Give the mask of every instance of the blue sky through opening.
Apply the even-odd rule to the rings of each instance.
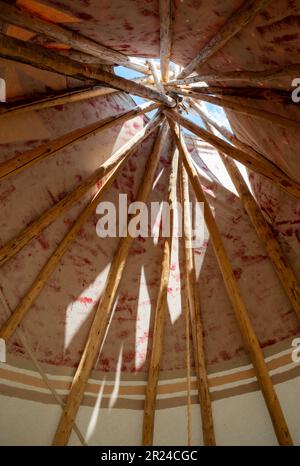
[[[223,109],[215,105],[208,103],[204,103],[207,109],[214,119],[231,131],[229,123],[225,113]],[[116,66],[114,69],[116,75],[123,77],[130,80],[134,78],[145,77],[145,75],[134,70],[124,67],[120,66]],[[203,123],[200,117],[189,112],[183,115],[188,119],[201,127],[204,127]],[[136,105],[140,105],[148,101],[147,100],[135,95],[131,95],[132,98],[136,104]],[[147,114],[150,119],[155,113],[157,111],[155,110]],[[186,134],[195,135],[189,131],[184,128],[182,129]],[[160,61],[156,59],[155,61]]]

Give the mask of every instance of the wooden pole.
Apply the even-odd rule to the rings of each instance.
[[[52,223],[61,215],[84,196],[95,184],[105,176],[119,163],[132,147],[136,148],[149,134],[156,126],[155,120],[154,125],[150,123],[140,131],[121,148],[118,150],[86,179],[82,183],[44,213],[36,220],[32,222],[28,226],[0,248],[0,266],[4,265],[8,260],[16,254],[30,241],[41,233],[46,227]]]
[[[7,340],[14,332],[28,311],[49,277],[67,249],[75,238],[79,230],[95,209],[100,200],[101,196],[105,194],[117,176],[120,170],[134,150],[138,147],[142,140],[160,124],[162,117],[160,115],[149,123],[143,137],[138,139],[132,146],[126,145],[119,151],[123,151],[123,156],[109,174],[107,178],[95,197],[82,212],[72,227],[60,243],[54,252],[48,260],[38,275],[33,284],[23,298],[9,319],[3,325],[0,330],[0,338]]]
[[[112,315],[113,304],[122,276],[131,245],[134,239],[129,235],[120,240],[119,246],[113,260],[107,281],[105,291],[102,296],[95,314],[81,359],[75,374],[62,416],[54,437],[53,445],[66,445],[71,433],[76,415],[81,403],[89,376],[103,342],[108,325]],[[136,200],[140,202],[145,202],[150,192],[158,163],[162,147],[167,133],[167,126],[165,125],[161,129],[158,136],[151,156],[145,168],[144,177],[139,189]]]
[[[150,75],[151,74],[149,69],[148,66],[141,64],[136,63],[132,61],[129,60],[125,62],[127,63],[120,64],[120,66],[123,66],[131,69],[140,73],[142,73],[146,75]]]
[[[102,45],[86,37],[81,36],[77,31],[67,29],[61,26],[44,20],[26,11],[21,11],[14,6],[1,1],[0,4],[0,19],[5,22],[25,29],[36,33],[44,37],[52,39],[60,43],[68,45],[74,49],[99,58],[111,63],[123,64],[123,66],[127,66],[129,59],[126,55]]]
[[[132,118],[158,108],[157,104],[146,103],[141,106],[135,107],[129,110],[124,111],[91,124],[85,127],[77,129],[25,152],[14,157],[9,158],[8,160],[0,164],[0,181],[1,181],[24,170],[41,161],[46,159],[55,154],[59,151],[75,143],[81,142],[92,136],[97,134],[102,131],[124,122]]]
[[[182,79],[176,79],[168,82],[169,85],[181,85],[202,82],[236,81],[244,81],[249,83],[247,84],[253,84],[257,85],[260,81],[282,78],[299,76],[300,70],[300,63],[296,63],[290,65],[273,67],[273,68],[267,70],[243,71],[230,71],[221,73],[217,72],[209,74],[200,74]]]
[[[216,105],[256,118],[265,120],[269,122],[274,123],[285,128],[290,129],[300,130],[300,122],[266,110],[256,108],[250,105],[241,104],[233,99],[224,98],[207,95],[202,93],[198,94],[199,93],[192,91],[179,89],[178,94],[186,96],[192,97],[199,100],[208,102],[212,104]]]
[[[300,185],[289,177],[275,165],[267,159],[258,159],[248,152],[236,148],[209,132],[205,130],[189,120],[185,118],[177,112],[169,109],[164,109],[164,113],[175,121],[189,130],[205,141],[213,146],[218,150],[222,152],[245,165],[248,168],[264,176],[273,182],[282,189],[292,196],[300,199]]]
[[[197,380],[197,385],[202,421],[202,428],[204,445],[209,446],[215,445],[215,438],[211,400],[209,390],[209,385],[207,373],[205,352],[204,347],[204,333],[202,321],[199,297],[197,287],[197,281],[194,256],[192,246],[189,190],[188,179],[186,171],[182,165],[181,172],[181,200],[183,212],[183,246],[188,306],[190,315],[195,365]]]
[[[215,86],[192,86],[194,87],[186,86],[180,86],[182,87],[167,85],[166,87],[174,91],[175,92],[179,92],[181,89],[185,91],[190,90],[199,94],[212,95],[225,98],[227,97],[238,98],[243,98],[255,100],[265,100],[287,104],[293,105],[291,97],[291,91],[284,90],[280,89],[271,88],[249,87],[233,87],[225,86],[227,87]]]
[[[169,65],[171,53],[172,33],[172,0],[160,0],[159,3],[160,25],[160,53],[161,75],[163,83],[169,81]]]
[[[188,103],[192,109],[194,109],[201,119],[206,121],[209,125],[213,127],[223,136],[236,147],[258,159],[269,162],[269,159],[262,154],[257,151],[247,144],[241,141],[229,131],[226,127],[221,125],[209,115],[205,111],[204,109],[191,99],[189,99]],[[274,165],[271,161],[270,169],[274,167]],[[288,176],[287,174],[284,175]]]
[[[114,66],[112,63],[89,54],[68,48],[69,49],[56,50],[59,54],[68,58],[70,58],[83,64],[84,63],[96,65],[100,67],[104,67],[102,68],[107,71],[111,71],[111,70]],[[2,31],[5,32],[7,31]]]
[[[203,202],[204,206],[204,217],[219,266],[222,274],[229,298],[232,304],[236,319],[238,324],[256,374],[257,379],[261,389],[272,420],[275,432],[280,445],[292,445],[293,443],[279,402],[264,360],[263,354],[250,319],[245,305],[240,294],[233,271],[228,258],[222,239],[212,212],[203,192],[197,173],[183,139],[179,137],[178,133],[172,120],[169,120],[172,131],[185,168],[196,195],[198,202]]]
[[[186,342],[185,346],[186,360],[186,404],[187,426],[187,445],[190,446],[192,445],[192,412],[191,389],[191,353],[190,336],[191,332],[190,327],[190,317],[188,299],[186,289],[182,289],[182,296],[183,298],[182,303],[182,307],[184,316],[185,324],[185,338]],[[180,248],[182,245],[182,241],[180,241]]]
[[[115,65],[110,62],[104,60],[97,57],[93,55],[89,55],[85,53],[70,49],[68,50],[62,50],[58,51],[59,54],[66,57],[79,62],[82,64],[85,63],[95,65],[101,68],[105,71],[112,72]],[[117,65],[118,66],[126,67],[138,72],[149,76],[151,73],[149,69],[146,65],[139,63],[134,62],[129,60],[125,55],[127,61],[121,64]],[[146,79],[146,76],[139,78],[140,80]]]
[[[234,185],[238,192],[244,208],[248,214],[250,220],[256,231],[259,238],[263,244],[269,258],[272,262],[279,279],[290,301],[299,320],[300,320],[300,288],[299,283],[290,265],[284,256],[284,254],[280,245],[274,234],[272,229],[265,219],[260,209],[248,188],[234,161],[229,159],[228,157],[220,153],[220,155]]]
[[[99,190],[97,194],[92,199],[81,213],[74,224],[39,273],[35,281],[10,317],[3,325],[0,330],[0,339],[8,340],[15,331],[18,326],[27,313],[36,298],[45,284],[49,277],[67,249],[75,238],[78,232],[96,208],[99,202],[101,197],[107,189],[106,188],[112,184],[107,181]],[[112,175],[116,174],[117,169],[115,169]],[[113,182],[114,178],[110,178]]]
[[[173,157],[169,184],[168,193],[168,203],[170,207],[170,236],[167,237],[164,242],[160,282],[155,310],[151,353],[148,374],[148,380],[145,394],[144,413],[143,421],[142,446],[149,446],[153,444],[154,425],[157,390],[159,377],[161,359],[163,348],[164,332],[166,316],[166,306],[167,292],[170,270],[170,265],[172,245],[172,238],[174,222],[174,212],[171,206],[176,200],[176,191],[178,164],[178,151],[176,150]]]
[[[248,187],[235,162],[224,154],[220,152],[218,152],[239,195],[244,208],[247,213],[252,224],[255,229],[258,236],[265,248],[267,255],[272,262],[279,279],[292,305],[299,320],[300,320],[300,288],[299,283],[290,264],[285,257],[282,249],[271,227],[266,220],[261,211],[256,201],[252,195]],[[203,114],[202,118],[207,130],[212,131],[208,120]]]
[[[246,1],[241,8],[232,15],[229,19],[198,54],[195,57],[180,73],[177,79],[182,79],[188,76],[197,68],[201,66],[208,61],[208,59],[225,45],[229,40],[254,19],[258,12],[267,6],[270,0],[253,0],[251,1]]]
[[[0,34],[0,56],[9,59],[18,61],[32,66],[61,74],[66,76],[70,76],[81,80],[92,79],[104,83],[110,87],[151,100],[159,102],[171,107],[176,105],[175,101],[170,97],[155,90],[138,83],[126,79],[100,69],[94,65],[86,64],[83,65],[69,58],[61,56],[50,50],[37,45],[16,39]]]
[[[23,99],[18,101],[5,103],[0,105],[0,119],[6,118],[6,116],[16,115],[31,111],[44,109],[59,105],[67,104],[114,93],[119,92],[118,90],[106,87],[98,86],[83,86],[79,88],[63,90],[55,93],[48,94],[35,99],[27,100]],[[151,84],[152,78],[137,78],[133,80],[138,83]]]
[[[45,385],[45,389],[46,387],[52,395],[57,404],[63,409],[64,403],[61,395],[57,393],[57,392],[45,371],[40,363],[37,358],[35,349],[34,351],[28,342],[25,331],[20,328],[16,329],[16,336],[25,350],[28,356],[31,360],[36,369]],[[9,317],[11,313],[11,310],[6,298],[2,290],[0,290],[0,301],[1,305],[4,310],[7,317]],[[81,432],[77,425],[74,425],[74,431],[82,445],[87,446],[84,437]]]
[[[232,132],[227,129],[224,125],[222,125],[214,119],[213,119],[211,115],[206,112],[205,109],[196,102],[189,98],[186,101],[192,110],[193,109],[199,115],[201,119],[206,121],[210,125],[214,127],[218,132],[234,145],[241,148],[242,150],[249,151],[255,157],[259,158],[260,156],[265,157],[261,154],[260,154],[246,144],[241,142],[235,137]],[[238,146],[240,142],[244,146]]]
[[[0,118],[6,118],[7,115],[14,115],[33,110],[38,110],[68,103],[76,102],[101,95],[111,91],[111,89],[106,87],[90,85],[86,85],[71,89],[65,89],[43,95],[34,99],[21,99],[17,101],[0,104]],[[112,91],[116,92],[118,91],[114,90]]]
[[[147,62],[151,71],[154,81],[155,86],[159,92],[164,93],[165,93],[164,87],[163,86],[158,75],[155,62],[152,60],[148,60]]]

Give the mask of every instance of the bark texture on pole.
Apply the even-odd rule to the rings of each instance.
[[[82,80],[90,79],[113,88],[148,99],[162,103],[169,107],[173,107],[176,105],[175,101],[166,95],[162,94],[155,90],[137,83],[115,75],[106,71],[100,70],[97,66],[88,64],[80,64],[80,63],[37,45],[26,42],[0,34],[0,56],[9,59],[14,60],[31,65],[37,68],[43,69]]]
[[[235,35],[253,19],[259,11],[266,7],[271,0],[247,0],[241,8],[231,16],[218,33],[214,35],[210,41],[181,72],[178,76],[178,79],[182,79],[188,76],[197,68],[202,65],[215,53],[219,50]]]
[[[283,413],[269,374],[267,368],[257,337],[249,317],[247,309],[239,291],[234,274],[223,243],[222,238],[212,212],[204,194],[198,175],[182,137],[180,137],[178,131],[173,122],[169,120],[172,131],[184,165],[198,201],[204,203],[204,216],[214,250],[224,281],[225,286],[235,314],[245,346],[248,351],[252,363],[270,415],[278,441],[280,445],[294,445]]]
[[[53,445],[59,446],[67,444],[74,424],[75,418],[81,403],[89,376],[93,368],[100,349],[104,340],[105,334],[111,318],[113,309],[113,304],[122,276],[130,249],[133,242],[134,238],[129,235],[121,239],[112,263],[106,283],[105,291],[100,299],[89,333],[81,359],[74,376],[69,394],[67,398],[66,404],[54,437]],[[166,133],[166,127],[160,130],[151,155],[146,166],[143,179],[136,197],[136,201],[141,202],[145,202],[151,189],[154,176],[159,159],[161,149]]]

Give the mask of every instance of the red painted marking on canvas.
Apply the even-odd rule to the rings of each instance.
[[[49,249],[49,245],[48,241],[41,237],[38,237],[37,239],[42,248],[45,250]]]
[[[86,297],[79,297],[75,300],[81,303],[86,305],[88,304],[92,304],[97,302],[98,301],[94,301],[92,298]]]

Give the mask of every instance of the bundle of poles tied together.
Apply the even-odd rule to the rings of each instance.
[[[300,199],[300,184],[263,155],[242,141],[212,118],[198,101],[208,102],[290,130],[300,131],[300,122],[281,115],[257,108],[255,101],[263,99],[276,99],[280,102],[287,101],[288,93],[271,87],[261,88],[252,86],[259,80],[271,81],[280,77],[293,76],[300,70],[300,64],[260,71],[238,71],[200,75],[201,67],[236,34],[258,14],[271,0],[247,1],[194,58],[174,79],[170,80],[170,66],[172,38],[172,1],[160,0],[160,73],[156,62],[134,63],[121,53],[97,43],[63,27],[48,22],[0,1],[0,20],[5,24],[11,24],[69,45],[73,50],[73,54],[63,55],[34,44],[0,34],[0,56],[6,58],[84,81],[84,86],[71,90],[64,90],[34,99],[3,104],[0,108],[0,122],[13,115],[101,96],[114,92],[124,92],[148,99],[149,103],[118,113],[95,123],[71,132],[10,158],[0,164],[0,182],[14,176],[55,154],[59,156],[61,150],[130,119],[157,110],[155,114],[139,132],[79,185],[0,248],[0,265],[5,264],[26,245],[85,195],[90,193],[90,199],[70,229],[40,271],[28,291],[0,329],[0,338],[7,340],[18,330],[22,321],[82,226],[89,218],[132,154],[149,135],[155,133],[156,137],[136,197],[137,201],[146,202],[152,188],[160,157],[168,138],[173,137],[174,151],[170,171],[167,201],[172,205],[179,184],[182,203],[189,202],[189,191],[191,186],[197,200],[204,203],[204,218],[232,308],[268,409],[278,441],[282,445],[292,445],[292,439],[244,301],[239,290],[219,229],[203,190],[192,157],[187,149],[183,128],[187,129],[217,150],[240,197],[241,201],[270,260],[298,318],[300,319],[300,286],[293,270],[284,255],[280,245],[240,172],[235,162],[240,162],[248,169],[261,175],[293,198]],[[74,422],[113,313],[113,305],[134,237],[128,235],[120,240],[111,265],[104,292],[97,306],[80,362],[77,368],[65,403],[60,400],[62,415],[53,440],[53,445],[66,445],[74,428],[82,444],[85,440]],[[189,211],[184,208],[182,248],[184,252],[184,274],[186,279],[185,300],[187,341],[191,338],[192,346],[187,345],[188,442],[191,443],[190,350],[194,357],[204,445],[216,444],[209,383],[207,372],[202,323],[193,250],[187,246],[191,239],[191,220]],[[152,345],[145,399],[142,438],[142,445],[153,445],[156,399],[164,340],[167,288],[169,279],[172,238],[171,234],[164,241],[159,288],[155,308]],[[107,65],[121,65],[145,73],[143,78],[128,81],[103,68]],[[204,129],[184,116],[186,109],[197,113],[203,121]],[[208,86],[194,87],[195,82],[209,82]],[[240,97],[249,99],[247,105],[238,101]],[[95,194],[95,187],[100,180],[104,181]],[[243,81],[243,86],[231,86],[237,81]],[[57,396],[54,388],[50,390]]]

